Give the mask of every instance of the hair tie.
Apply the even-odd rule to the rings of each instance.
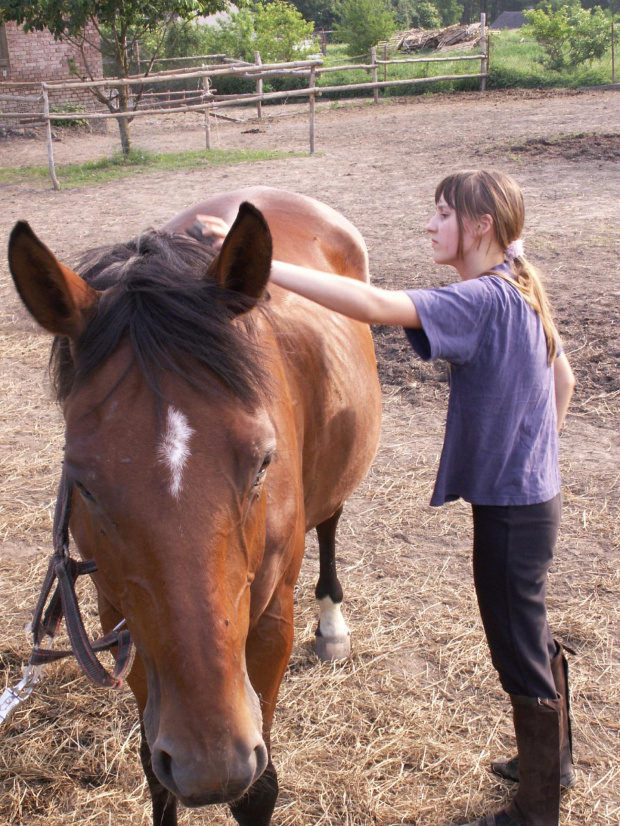
[[[523,240],[520,238],[511,242],[505,250],[504,253],[506,257],[509,261],[513,261],[517,258],[523,257],[524,251],[524,245]]]

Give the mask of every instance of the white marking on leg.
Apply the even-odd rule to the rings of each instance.
[[[326,596],[319,601],[320,610],[319,627],[322,637],[339,639],[346,638],[349,634],[349,630],[342,614],[340,603],[334,603],[330,597]]]
[[[158,451],[161,461],[169,468],[171,475],[170,491],[174,498],[179,498],[182,487],[182,478],[187,459],[190,455],[189,444],[191,437],[195,431],[189,426],[186,416],[180,411],[170,406],[168,410],[166,430],[160,443]]]

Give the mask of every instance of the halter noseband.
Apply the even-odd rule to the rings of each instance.
[[[28,666],[36,667],[73,655],[87,678],[97,686],[118,688],[132,664],[135,652],[129,631],[123,628],[125,619],[114,629],[93,643],[89,641],[80,612],[75,591],[75,583],[78,576],[93,573],[98,569],[94,560],[77,561],[69,555],[69,522],[73,487],[63,469],[58,490],[53,529],[53,546],[54,550],[33,616],[31,628],[35,642]],[[49,637],[50,644],[64,615],[72,650],[51,651],[49,647],[40,647],[44,637]],[[105,651],[118,646],[116,661],[112,674],[108,673],[97,658],[96,652]],[[56,578],[57,582],[56,588],[45,611],[49,593]]]

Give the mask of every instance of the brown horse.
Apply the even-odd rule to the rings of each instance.
[[[317,636],[323,655],[343,655],[349,635],[338,609],[343,595],[335,573],[335,530],[344,503],[365,475],[376,451],[380,426],[380,395],[370,329],[267,283],[272,258],[367,280],[367,255],[361,235],[337,212],[309,198],[268,188],[252,188],[216,196],[183,212],[158,232],[150,230],[129,243],[90,254],[77,274],[59,262],[23,221],[15,226],[9,246],[10,268],[20,296],[39,324],[56,335],[51,366],[66,422],[65,473],[72,490],[71,531],[82,558],[95,558],[100,617],[105,632],[125,619],[139,653],[128,679],[142,718],[141,756],[153,800],[154,824],[176,825],[176,799],[191,807],[226,801],[239,824],[269,825],[277,796],[277,777],[270,758],[270,732],[277,695],[293,642],[293,591],[302,560],[305,532],[316,526],[322,566],[316,592],[322,609]],[[233,225],[219,253],[191,237],[198,214],[217,215]]]

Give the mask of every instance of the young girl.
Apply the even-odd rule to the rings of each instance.
[[[522,193],[512,177],[496,172],[466,171],[447,176],[435,190],[436,211],[427,226],[435,263],[454,267],[462,280],[440,289],[391,291],[351,279],[273,261],[271,281],[336,311],[369,324],[402,326],[414,351],[423,359],[444,359],[450,363],[450,395],[444,444],[431,505],[438,506],[461,497],[472,505],[474,532],[473,564],[476,593],[494,667],[512,703],[518,758],[492,766],[502,776],[520,780],[517,794],[505,809],[474,822],[476,826],[558,826],[560,787],[574,785],[571,747],[566,660],[547,625],[545,600],[547,575],[559,526],[561,506],[557,440],[574,387],[574,378],[551,317],[549,305],[537,272],[525,258],[521,236],[525,218]]]

